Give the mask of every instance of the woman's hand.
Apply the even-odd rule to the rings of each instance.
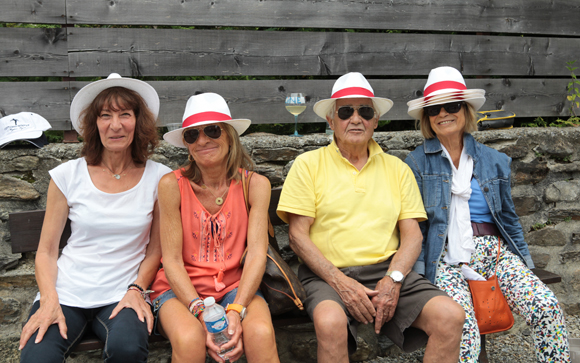
[[[230,336],[230,341],[219,348],[212,340],[212,336],[208,331],[207,335],[206,344],[208,352],[213,359],[218,362],[225,362],[225,359],[219,357],[218,353],[233,347],[234,349],[225,355],[231,363],[239,359],[244,352],[243,348],[242,333],[242,328],[239,314],[234,311],[229,311],[227,317],[229,322],[228,333]],[[207,333],[207,328],[204,322],[203,325]],[[203,323],[203,320],[200,316],[200,319]]]
[[[41,301],[40,307],[30,318],[24,327],[21,334],[20,341],[19,350],[22,350],[32,335],[38,330],[37,336],[35,340],[35,344],[41,342],[48,328],[53,324],[58,324],[59,329],[61,336],[65,339],[67,339],[67,328],[64,315],[59,302],[58,299],[50,299],[46,301]]]
[[[142,296],[138,291],[132,290],[128,290],[124,297],[117,305],[110,315],[109,319],[113,319],[122,309],[127,308],[131,308],[137,313],[138,317],[141,322],[146,322],[149,335],[151,335],[154,321],[150,305],[144,300]]]

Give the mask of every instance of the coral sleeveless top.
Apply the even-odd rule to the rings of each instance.
[[[240,261],[246,246],[248,219],[241,182],[231,181],[228,194],[221,208],[216,214],[212,215],[206,210],[197,198],[188,179],[184,177],[180,169],[175,171],[181,195],[181,216],[183,236],[183,259],[185,268],[198,294],[204,298],[212,296],[218,301],[228,292],[239,286],[242,273]],[[151,289],[155,291],[151,296],[152,300],[171,288],[170,287],[162,267],[158,272]]]

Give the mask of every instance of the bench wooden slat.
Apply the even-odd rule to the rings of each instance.
[[[531,270],[540,280],[546,284],[550,284],[557,283],[561,282],[561,276],[551,272],[539,268],[535,268]]]
[[[36,251],[38,247],[45,211],[43,210],[37,210],[31,211],[9,213],[9,226],[11,237],[12,253],[20,253]],[[66,244],[71,233],[70,225],[70,221],[68,219],[62,234],[59,246],[62,249]]]

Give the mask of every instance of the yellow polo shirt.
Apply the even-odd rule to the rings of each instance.
[[[310,238],[328,260],[339,268],[375,264],[386,260],[396,252],[399,246],[399,233],[396,221],[414,218],[421,221],[427,218],[416,181],[409,167],[398,158],[384,153],[378,144],[371,139],[368,144],[369,158],[362,170],[358,171],[348,160],[343,157],[334,141],[329,146],[305,153],[297,157],[293,164],[284,184],[277,211],[281,219],[288,223],[287,212],[316,218],[310,229]]]

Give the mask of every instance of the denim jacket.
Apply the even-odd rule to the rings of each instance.
[[[452,175],[451,162],[443,152],[440,142],[437,138],[427,140],[408,155],[405,161],[411,168],[417,181],[429,220],[420,223],[423,240],[422,251],[414,267],[415,271],[423,275],[434,283],[436,278],[437,266],[443,252],[448,231],[449,219],[449,209],[451,202],[451,183]],[[497,226],[512,252],[521,258],[530,269],[534,267],[514,205],[511,195],[511,159],[506,155],[475,141],[472,135],[465,133],[464,138],[464,147],[466,151],[473,159],[473,177],[477,180]]]

